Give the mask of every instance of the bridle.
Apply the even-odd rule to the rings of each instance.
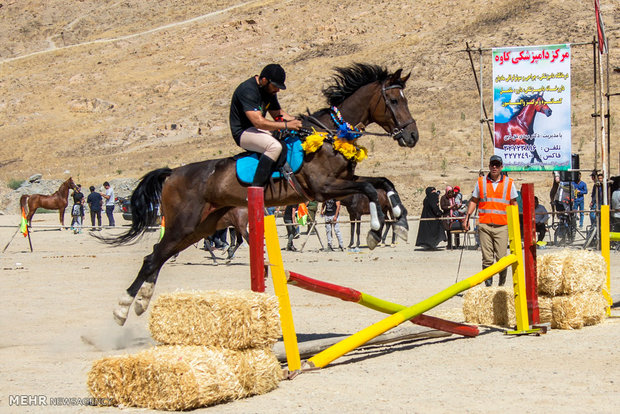
[[[403,138],[403,133],[404,129],[415,122],[415,121],[412,117],[408,120],[402,123],[397,119],[396,112],[393,104],[392,104],[387,96],[386,91],[392,89],[401,89],[401,94],[402,92],[403,86],[398,84],[394,84],[386,87],[386,82],[384,81],[381,86],[381,91],[386,107],[390,112],[392,116],[395,126],[391,133],[392,138],[398,141]]]

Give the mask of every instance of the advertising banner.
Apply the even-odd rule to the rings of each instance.
[[[554,171],[571,169],[571,151],[570,58],[571,54],[570,45],[554,45],[501,48],[493,48],[494,142],[494,153],[502,157],[505,171]]]

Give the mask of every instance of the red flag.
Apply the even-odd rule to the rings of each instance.
[[[599,51],[604,54],[608,52],[608,47],[607,40],[605,34],[604,26],[600,10],[600,0],[594,0],[595,11],[597,27],[597,31],[599,47]]]

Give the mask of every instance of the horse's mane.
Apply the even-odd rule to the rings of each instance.
[[[322,92],[327,99],[329,106],[338,106],[361,87],[370,83],[378,81],[383,81],[387,79],[389,75],[387,69],[376,65],[360,63],[355,63],[350,66],[342,68],[335,68],[336,73],[332,78],[333,84],[323,89]]]
[[[519,95],[516,101],[518,102],[522,101],[526,103],[536,99],[540,96],[539,93],[535,93],[531,94],[523,94]],[[515,111],[515,115],[519,113],[524,107],[525,106],[520,104],[515,106],[517,110]]]

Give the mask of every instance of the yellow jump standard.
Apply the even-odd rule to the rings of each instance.
[[[279,311],[284,344],[287,358],[288,370],[292,373],[299,372],[301,365],[297,340],[290,303],[284,266],[278,239],[275,216],[271,215],[264,217],[264,228],[267,251],[274,285],[274,290],[279,302]],[[289,375],[294,376],[295,374]]]

